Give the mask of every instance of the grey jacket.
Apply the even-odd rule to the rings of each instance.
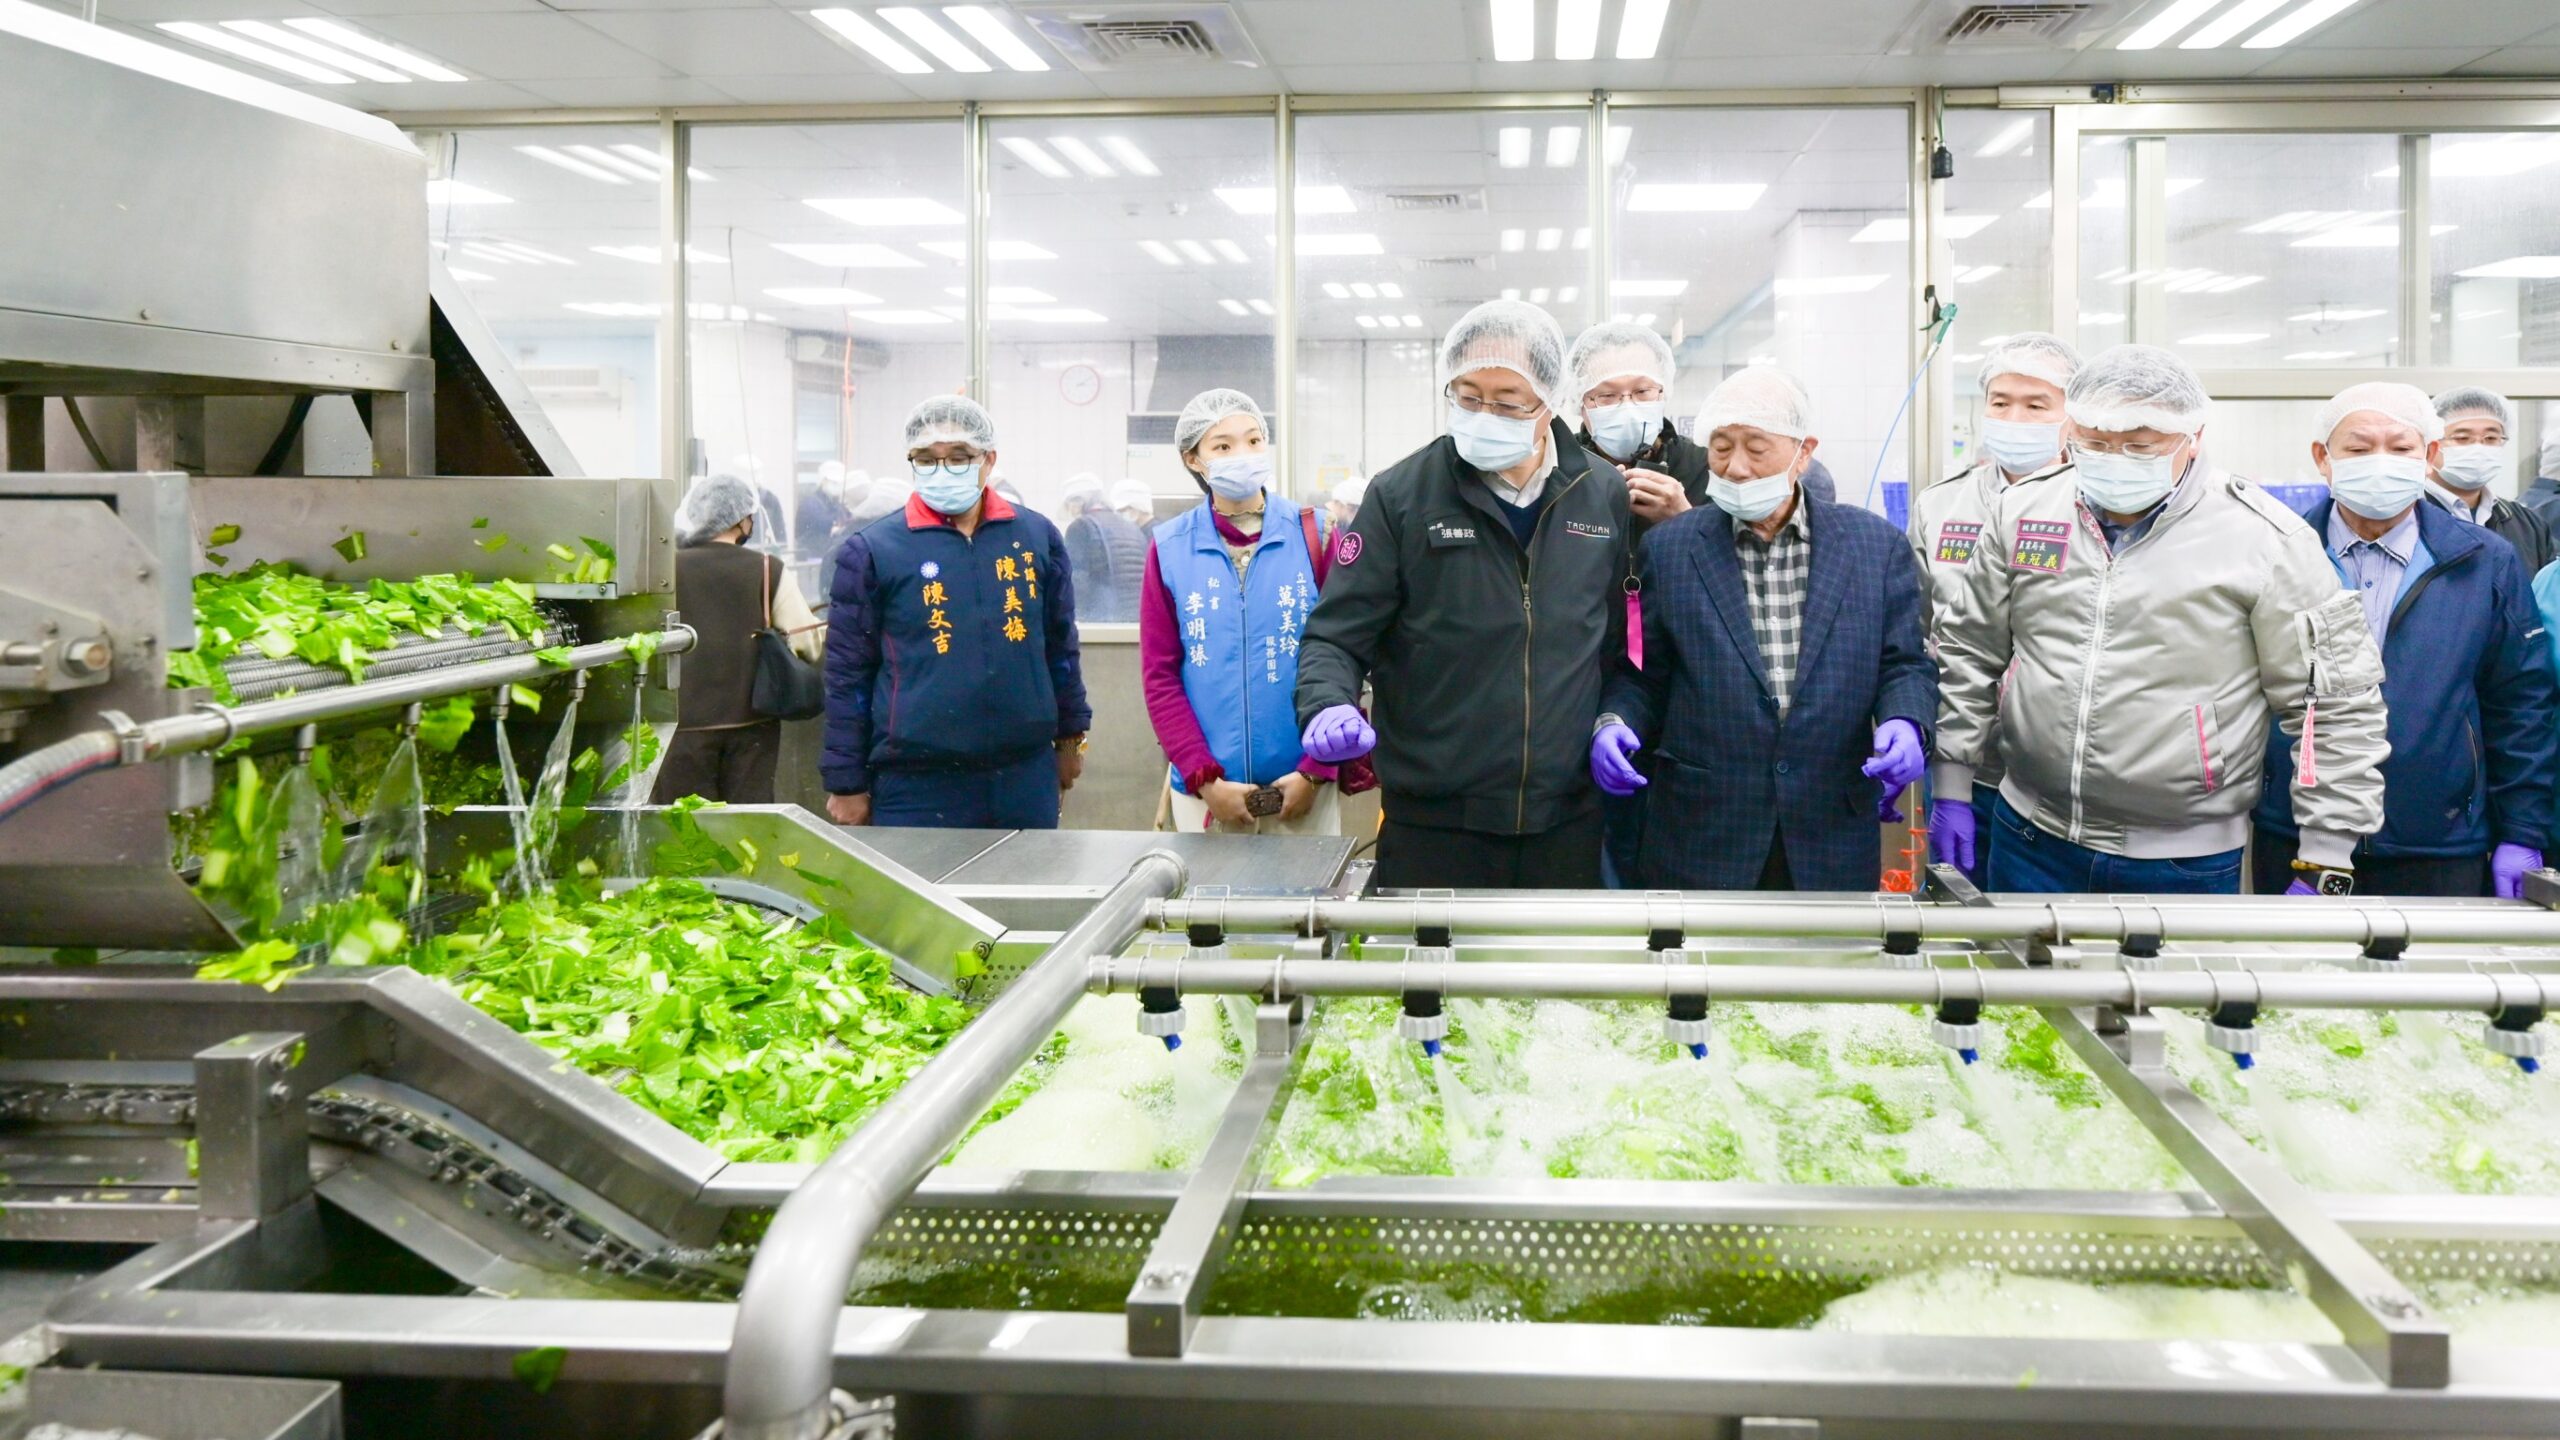
[[[1962,586],[1973,553],[1999,499],[2010,486],[1995,463],[1986,459],[1921,491],[1913,502],[1908,536],[1922,571],[1930,653],[1936,659],[1942,649],[1937,630],[1953,607],[1954,592]],[[2000,757],[1995,718],[1993,733],[1986,741],[1972,780],[1976,785],[1998,787],[2006,772]],[[2059,462],[2016,480],[2020,486],[2068,473],[2067,462]],[[1951,794],[1945,798],[1966,799],[1968,794]]]
[[[2006,737],[2004,799],[2045,832],[2098,851],[2136,858],[2184,858],[2239,848],[2262,785],[2268,723],[2298,739],[2293,801],[2304,859],[2342,867],[2383,818],[2381,764],[2388,754],[2381,662],[2355,595],[2346,590],[2317,538],[2299,518],[2252,484],[2197,462],[2144,533],[2113,555],[2074,483],[2013,486],[2002,495],[1937,628],[1943,673],[1936,793],[1964,797],[1997,732]]]

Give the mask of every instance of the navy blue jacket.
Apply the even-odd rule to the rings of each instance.
[[[820,771],[830,794],[869,793],[874,772],[979,769],[1018,763],[1064,736],[1084,734],[1092,719],[1081,675],[1070,566],[1059,529],[1037,513],[1018,510],[990,490],[975,536],[965,537],[919,499],[847,537],[836,553],[825,657],[827,703]]]
[[[1636,881],[1645,888],[1750,889],[1758,882],[1773,838],[1782,834],[1793,881],[1800,889],[1872,891],[1879,874],[1878,783],[1860,772],[1873,750],[1873,728],[1892,717],[1911,720],[1927,748],[1938,711],[1938,669],[1924,649],[1921,577],[1906,538],[1888,522],[1858,507],[1825,502],[1805,493],[1812,539],[1800,658],[1789,711],[1782,722],[1762,664],[1732,520],[1713,506],[1694,509],[1653,528],[1641,546],[1644,669],[1618,662],[1603,707],[1623,718],[1647,746],[1638,766],[1648,775]]]
[[[2390,752],[2384,764],[2385,814],[2382,830],[2358,844],[2358,856],[2455,857],[2486,855],[2497,842],[2550,849],[2555,767],[2560,767],[2560,692],[2555,691],[2553,662],[2528,581],[2513,545],[2424,501],[2416,507],[2427,567],[2404,579],[2382,643]],[[2291,808],[2290,738],[2269,727],[2266,785],[2254,817],[2256,824],[2287,835],[2297,833]],[[2322,500],[2304,514],[2325,545],[2333,501]]]

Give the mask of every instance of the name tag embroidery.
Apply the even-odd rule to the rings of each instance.
[[[1433,545],[1452,545],[1474,543],[1478,538],[1477,530],[1470,526],[1456,526],[1443,523],[1434,523],[1431,527]]]
[[[2064,570],[2069,551],[2071,527],[2067,522],[2021,520],[2017,527],[2011,563],[2012,568],[2047,573],[2059,573]]]
[[[1614,537],[1613,528],[1576,521],[1565,521],[1564,528],[1567,534],[1584,537],[1607,539]]]
[[[1938,564],[1963,565],[1969,562],[1976,550],[1981,526],[1978,522],[1950,522],[1942,524],[1933,558]]]

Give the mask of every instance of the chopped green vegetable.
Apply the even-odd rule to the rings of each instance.
[[[522,684],[511,684],[509,688],[510,697],[515,704],[527,710],[538,714],[541,708],[542,698],[539,691]]]
[[[233,523],[226,523],[213,526],[208,536],[208,544],[217,547],[235,542],[242,533],[241,526]]]
[[[558,1380],[566,1361],[567,1351],[559,1346],[546,1346],[520,1353],[513,1358],[511,1368],[515,1378],[529,1387],[537,1394],[547,1394]]]
[[[484,551],[493,553],[510,544],[510,536],[501,532],[474,542]]]
[[[392,647],[405,635],[479,634],[500,630],[520,641],[539,635],[545,623],[529,587],[474,584],[468,575],[438,574],[403,582],[375,580],[360,586],[321,579],[286,565],[257,563],[236,574],[195,576],[192,589],[199,641],[195,649],[170,655],[171,684],[211,688],[224,701],[236,698],[222,672],[223,662],[244,650],[338,668],[352,680],[361,680],[373,656]]]
[[[474,702],[472,697],[464,695],[448,697],[427,707],[424,711],[418,729],[418,742],[440,753],[450,753],[456,749],[473,724]]]
[[[556,646],[535,651],[536,658],[550,666],[564,668],[569,666],[572,653],[571,646]]]
[[[332,544],[332,548],[346,561],[355,562],[363,560],[368,553],[364,531],[354,531]]]
[[[94,947],[78,947],[66,946],[55,949],[51,954],[51,962],[58,965],[90,965],[98,963],[99,951]]]
[[[490,522],[489,517],[481,516],[473,519],[470,523],[470,528],[477,529],[486,529]]]
[[[574,563],[577,558],[576,553],[563,544],[553,542],[544,547],[547,553],[564,563]]]
[[[225,554],[209,549],[202,553],[205,561],[217,569],[227,567],[229,563],[229,557]]]

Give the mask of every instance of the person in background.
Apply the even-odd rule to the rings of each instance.
[[[2359,844],[2352,860],[2359,892],[2382,895],[2518,898],[2525,872],[2541,867],[2560,764],[2560,692],[2527,575],[2511,546],[2427,495],[2430,470],[2449,467],[2451,446],[2438,453],[2442,405],[2407,383],[2367,382],[2340,392],[2315,418],[2310,454],[2331,492],[2304,517],[2360,603],[2363,621],[2382,654],[2390,752],[2383,764],[2383,826]],[[2287,745],[2270,735],[2265,767],[2271,783],[2257,804],[2251,862],[2257,891],[2269,894],[2288,885],[2297,848]]]
[[[800,559],[817,560],[830,553],[849,512],[842,500],[845,484],[845,468],[840,460],[822,461],[816,473],[801,482],[794,514],[795,553]]]
[[[1936,667],[1925,652],[1920,574],[1899,531],[1869,511],[1813,499],[1800,486],[1817,444],[1804,391],[1785,372],[1755,365],[1728,378],[1710,394],[1694,428],[1708,439],[1707,507],[1675,515],[1649,533],[1642,545],[1643,666],[1621,665],[1609,683],[1588,754],[1594,783],[1610,795],[1648,794],[1647,831],[1637,852],[1636,884],[1648,888],[1872,891],[1879,869],[1876,820],[1924,770],[1938,702]]]
[[[2521,492],[2519,501],[2560,536],[2560,429],[2555,429],[2542,439],[2534,479]],[[2520,473],[2527,453],[2519,439],[2518,444]]]
[[[2063,442],[2065,390],[2081,364],[2077,351],[2054,335],[2020,331],[1984,357],[1979,379],[1985,405],[1975,464],[1921,491],[1912,504],[1909,538],[1925,579],[1932,627],[1931,654],[1940,649],[1934,626],[1944,620],[1999,498],[2013,485],[2043,481],[2068,472]],[[1988,812],[2003,775],[1995,718],[1969,793],[1978,814]],[[1997,844],[1995,835],[1979,836],[1969,874],[1979,883],[1984,877],[1988,851]]]
[[[1676,366],[1668,341],[1650,327],[1629,322],[1605,322],[1588,328],[1575,342],[1568,360],[1569,384],[1584,422],[1578,436],[1584,446],[1614,463],[1626,478],[1638,541],[1650,527],[1706,502],[1709,467],[1704,447],[1682,435],[1666,414]]]
[[[2489,488],[2504,469],[2514,425],[2513,407],[2505,397],[2481,387],[2458,387],[2434,398],[2433,407],[2442,422],[2441,458],[2428,478],[2431,497],[2448,508],[2456,518],[2480,524],[2515,548],[2528,578],[2536,575],[2555,558],[2553,534],[2543,518],[2520,504],[2494,495]]]
[[[1339,834],[1340,822],[1335,767],[1305,756],[1293,709],[1302,636],[1329,564],[1325,529],[1312,510],[1272,491],[1273,457],[1260,407],[1241,391],[1220,388],[1196,395],[1176,418],[1175,444],[1204,502],[1158,523],[1147,552],[1139,618],[1142,672],[1148,711],[1169,766],[1174,829],[1185,832]]]
[[[996,458],[996,430],[984,409],[965,397],[939,396],[919,404],[904,427],[915,490],[905,509],[849,536],[839,549],[827,625],[825,730],[820,766],[831,818],[839,824],[988,828],[1056,828],[1062,797],[1079,776],[1091,714],[1081,673],[1072,579],[1062,536],[1045,517],[1010,504],[988,486]]]
[[[1600,882],[1601,825],[1586,760],[1608,657],[1625,647],[1622,583],[1628,571],[1631,512],[1619,472],[1577,445],[1556,413],[1568,401],[1564,338],[1547,312],[1519,301],[1488,301],[1458,319],[1438,350],[1449,431],[1375,477],[1352,524],[1336,543],[1332,573],[1306,631],[1295,703],[1304,751],[1321,762],[1343,764],[1374,751],[1384,800],[1375,881],[1380,887],[1593,888]],[[1376,728],[1358,708],[1364,684],[1375,686]]]
[[[781,721],[755,713],[750,702],[757,663],[756,633],[768,627],[782,629],[801,658],[816,660],[823,639],[819,623],[783,563],[744,547],[759,523],[754,489],[725,473],[696,481],[677,511],[676,605],[699,638],[685,660],[676,727],[655,782],[651,803],[666,804],[689,794],[734,804],[774,804]]]
[[[1998,837],[1987,876],[1993,892],[2237,894],[2243,845],[2261,791],[2270,720],[2300,739],[2290,805],[2300,829],[2295,893],[2348,890],[2356,842],[2382,825],[2386,742],[2381,660],[2356,595],[2346,592],[2315,534],[2255,485],[2217,470],[2201,455],[2209,399],[2187,363],[2159,347],[2120,344],[2086,361],[2065,391],[2071,481],[2010,486],[2000,497],[1937,630],[1943,675],[1930,827],[1933,859],[1973,868],[1980,819],[1970,798],[1974,776],[1996,735],[2008,770],[1991,806]]]
[[[1089,472],[1081,472],[1067,481],[1062,504],[1067,549],[1082,603],[1080,618],[1091,621],[1125,623],[1138,620],[1140,588],[1147,555],[1147,536],[1112,506],[1103,482]]]
[[[1338,532],[1347,527],[1357,513],[1368,486],[1367,478],[1353,473],[1335,484],[1328,493],[1325,508],[1331,529]]]

